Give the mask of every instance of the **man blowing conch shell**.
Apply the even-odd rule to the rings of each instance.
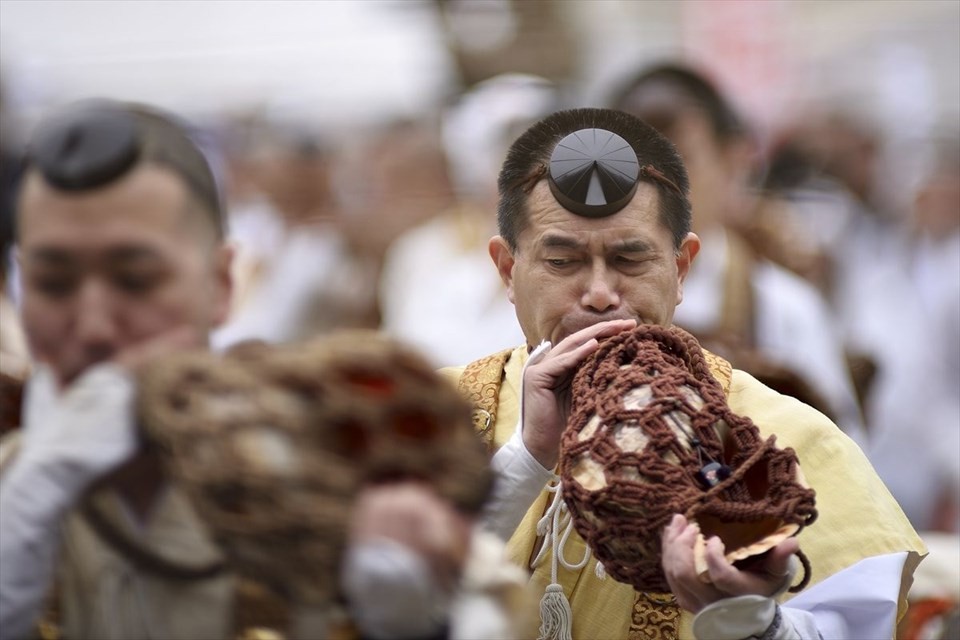
[[[776,393],[712,354],[705,354],[709,372],[733,413],[750,419],[764,440],[775,434],[778,448],[795,450],[807,484],[816,492],[817,524],[774,545],[757,563],[742,569],[726,560],[719,538],[706,541],[707,583],[698,575],[693,556],[699,529],[678,513],[662,530],[662,568],[669,590],[637,591],[633,586],[601,577],[580,535],[562,531],[568,521],[552,492],[562,436],[569,417],[571,381],[579,366],[607,339],[642,324],[670,327],[675,307],[683,300],[683,281],[701,246],[692,232],[687,173],[674,147],[651,127],[625,113],[600,109],[579,109],[552,114],[526,130],[510,147],[499,178],[498,235],[490,240],[490,255],[505,284],[527,341],[524,345],[445,372],[478,404],[476,424],[496,452],[493,463],[500,476],[493,505],[487,513],[488,525],[507,539],[513,560],[532,570],[531,581],[545,596],[541,636],[551,638],[722,638],[893,637],[923,545],[857,446],[823,415],[796,400]],[[809,585],[801,594],[786,598],[798,547],[810,561]]]

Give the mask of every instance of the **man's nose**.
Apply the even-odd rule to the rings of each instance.
[[[610,272],[605,265],[596,265],[592,267],[588,281],[582,297],[581,303],[584,308],[601,313],[618,308],[621,302],[618,286],[618,278],[616,274]]]
[[[75,327],[77,339],[86,351],[98,354],[105,358],[109,356],[115,348],[119,333],[114,302],[106,284],[94,280],[83,284],[78,294],[79,298],[76,313]]]

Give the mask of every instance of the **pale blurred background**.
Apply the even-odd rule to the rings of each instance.
[[[884,123],[910,118],[918,130],[958,116],[958,2],[947,0],[844,1],[840,0],[714,0],[675,2],[624,0],[555,1],[433,0],[285,2],[43,1],[0,1],[3,71],[11,103],[28,110],[95,93],[134,98],[189,112],[217,114],[235,108],[277,108],[322,124],[355,123],[419,113],[475,81],[503,71],[529,71],[571,83],[585,96],[648,58],[676,54],[707,63],[753,114],[771,124],[810,104],[854,101]]]
[[[578,100],[595,101],[608,86],[646,61],[675,55],[704,65],[752,119],[770,128],[814,106],[844,106],[880,125],[889,136],[917,136],[956,121],[960,110],[960,3],[952,0],[715,0],[672,2],[645,0],[564,0],[226,1],[4,1],[0,2],[0,50],[6,107],[28,118],[51,105],[95,94],[143,100],[193,116],[215,117],[249,110],[299,119],[332,132],[335,128],[367,125],[389,119],[424,115],[477,81],[507,71],[532,72],[565,84]]]
[[[566,104],[602,104],[614,84],[650,61],[672,58],[693,62],[712,77],[765,138],[814,110],[843,111],[880,134],[880,171],[896,173],[897,180],[877,180],[879,190],[901,208],[909,201],[908,188],[926,168],[921,140],[956,128],[960,107],[960,3],[955,0],[689,0],[678,2],[647,0],[483,0],[167,1],[1,0],[0,11],[0,79],[4,109],[4,136],[15,143],[41,114],[55,105],[92,95],[143,101],[170,108],[211,129],[228,122],[267,122],[322,136],[328,146],[340,146],[348,135],[397,120],[431,118],[467,87],[502,72],[534,73],[561,85]]]
[[[647,65],[667,61],[688,65],[716,85],[745,123],[743,165],[733,172],[739,207],[718,213],[722,234],[742,236],[753,260],[805,292],[772,291],[794,305],[809,299],[829,328],[814,332],[843,364],[843,380],[816,387],[824,362],[799,363],[792,373],[869,455],[918,528],[956,533],[960,526],[960,123],[960,0],[716,0],[672,2],[641,0],[147,1],[0,1],[0,71],[4,188],[4,250],[10,245],[12,192],[19,155],[34,123],[58,105],[89,97],[111,97],[151,103],[174,111],[192,121],[222,180],[238,255],[238,296],[234,318],[215,336],[218,347],[249,337],[292,341],[347,326],[379,327],[420,347],[438,365],[462,364],[523,340],[485,248],[494,227],[496,170],[510,141],[538,117],[560,107],[609,105],[616,90]],[[783,349],[739,335],[751,352],[735,363],[793,366]],[[694,223],[705,225],[715,194],[708,193]],[[9,298],[16,299],[16,277],[5,282]]]

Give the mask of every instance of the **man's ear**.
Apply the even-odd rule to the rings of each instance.
[[[490,239],[488,249],[491,257],[497,269],[503,283],[507,290],[509,300],[514,304],[514,294],[512,282],[512,271],[515,263],[515,259],[507,241],[498,235]]]
[[[694,260],[699,252],[701,245],[699,237],[692,232],[688,232],[676,254],[677,275],[678,279],[677,294],[676,304],[678,305],[682,302],[683,296],[683,283]]]
[[[223,324],[229,317],[232,307],[234,284],[233,271],[232,271],[235,252],[234,247],[227,243],[221,243],[215,250],[214,261],[214,292],[215,300],[213,309],[212,326],[217,327]]]

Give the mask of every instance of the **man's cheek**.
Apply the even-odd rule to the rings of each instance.
[[[21,309],[20,320],[31,353],[35,358],[39,353],[48,351],[52,337],[63,334],[66,329],[64,318],[67,316],[64,310],[51,307],[40,303],[28,295],[24,297]]]
[[[56,368],[59,363],[58,359],[64,350],[67,340],[65,327],[51,326],[52,322],[42,323],[28,323],[24,320],[24,331],[28,348],[32,358],[36,361],[52,365]]]
[[[125,324],[129,331],[128,342],[136,343],[151,338],[184,325],[201,326],[203,317],[206,301],[188,296],[187,291],[155,300],[149,305],[139,305],[135,308],[128,309]]]

